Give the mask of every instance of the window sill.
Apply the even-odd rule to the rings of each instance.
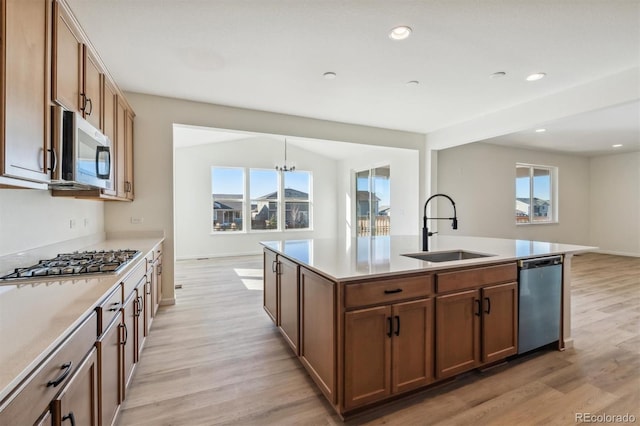
[[[545,225],[555,225],[559,224],[559,221],[551,221],[547,222],[533,222],[521,223],[517,223],[514,225],[518,226]]]

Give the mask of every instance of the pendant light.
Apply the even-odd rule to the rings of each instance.
[[[295,170],[295,166],[288,166],[287,163],[287,141],[285,137],[284,142],[284,163],[281,167],[276,165],[275,169],[281,172],[291,172]]]

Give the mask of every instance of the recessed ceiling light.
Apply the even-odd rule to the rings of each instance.
[[[618,148],[624,146],[621,144],[615,144],[611,146],[614,148]]]
[[[334,72],[325,72],[323,75],[324,78],[328,80],[332,80],[336,78],[337,76],[338,75]]]
[[[506,72],[496,72],[490,75],[491,80],[492,79],[495,79],[503,77],[506,75]]]
[[[406,86],[416,86],[420,84],[419,81],[415,80],[411,80],[413,81],[408,81],[406,84]]]
[[[527,81],[536,81],[541,79],[545,77],[546,75],[546,73],[540,72],[531,74],[528,76],[526,78]]]
[[[546,129],[544,128],[539,128],[534,131],[537,133],[541,133],[546,132]]]
[[[405,26],[399,26],[392,29],[389,34],[389,37],[394,40],[403,40],[409,37],[412,31],[411,27]]]

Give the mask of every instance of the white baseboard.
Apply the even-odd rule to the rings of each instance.
[[[635,257],[640,257],[640,253],[622,252],[618,251],[606,250],[599,249],[594,251],[597,253],[622,256]]]
[[[226,258],[233,257],[250,256],[254,256],[262,254],[262,251],[258,251],[254,252],[246,252],[226,254],[215,254],[201,255],[181,256],[176,258],[176,261],[199,260],[203,259]]]

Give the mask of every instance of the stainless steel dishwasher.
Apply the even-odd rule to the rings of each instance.
[[[562,288],[562,256],[550,256],[519,261],[519,317],[518,354],[529,351],[559,340],[560,336]]]

